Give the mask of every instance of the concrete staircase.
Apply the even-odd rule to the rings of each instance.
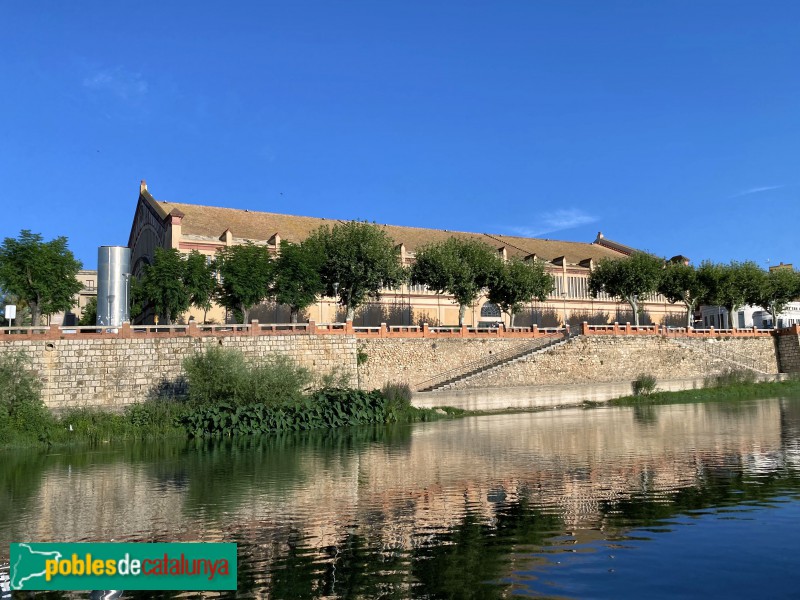
[[[683,348],[695,350],[705,353],[707,355],[726,363],[732,368],[742,369],[750,371],[760,375],[766,375],[770,373],[758,368],[757,361],[748,355],[732,351],[726,348],[719,347],[719,343],[710,343],[709,341],[700,339],[696,340],[683,339],[679,338],[668,338],[669,341]]]
[[[449,389],[455,384],[469,379],[479,374],[491,371],[512,363],[524,360],[531,356],[542,353],[571,342],[577,335],[572,336],[544,339],[531,344],[526,344],[524,348],[513,348],[502,353],[488,356],[478,360],[444,372],[424,381],[418,383],[415,387],[418,392],[428,392],[441,389]]]

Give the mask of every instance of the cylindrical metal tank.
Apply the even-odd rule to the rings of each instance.
[[[101,246],[98,250],[98,285],[97,308],[97,326],[119,327],[122,323],[130,321],[129,309],[130,257],[131,253],[130,248],[118,246]]]

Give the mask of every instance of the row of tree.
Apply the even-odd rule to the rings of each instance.
[[[479,241],[453,237],[417,250],[415,263],[408,269],[402,265],[399,248],[383,229],[373,224],[355,221],[320,228],[300,244],[282,242],[279,254],[273,258],[265,245],[245,244],[223,248],[212,258],[193,252],[183,257],[177,250],[156,249],[153,263],[144,268],[140,278],[132,280],[132,315],[150,309],[167,323],[193,306],[206,312],[216,301],[248,323],[250,310],[269,297],[290,308],[292,321],[321,296],[335,297],[346,310],[347,319],[352,319],[356,309],[370,299],[378,299],[382,290],[397,288],[404,283],[420,284],[437,293],[451,295],[459,305],[459,324],[463,323],[465,310],[484,294],[513,320],[522,305],[535,299],[543,302],[555,287],[542,261],[502,260],[494,248]],[[800,275],[790,268],[776,268],[766,272],[753,262],[714,263],[706,261],[696,268],[682,261],[667,261],[643,252],[620,260],[602,259],[590,273],[589,289],[596,298],[602,292],[630,304],[637,324],[642,300],[658,292],[671,302],[685,305],[688,325],[692,324],[693,311],[702,304],[723,306],[731,316],[744,304],[759,305],[771,314],[775,326],[787,303],[800,297]],[[70,310],[81,285],[75,277],[82,264],[70,253],[64,236],[45,242],[40,235],[23,229],[18,238],[6,238],[0,248],[0,287],[4,296],[28,308],[33,325],[39,325],[41,316]]]
[[[638,326],[642,300],[658,292],[670,302],[683,304],[687,311],[687,326],[692,326],[694,311],[701,305],[721,306],[727,310],[729,318],[744,305],[760,306],[772,316],[773,327],[777,327],[779,315],[789,302],[800,298],[800,275],[790,267],[780,267],[766,271],[753,262],[733,262],[722,264],[706,261],[695,267],[682,260],[667,261],[646,253],[634,253],[630,257],[620,260],[603,259],[593,270],[589,279],[589,288],[595,298],[602,292],[626,302],[630,305]]]
[[[187,256],[180,255],[177,250],[157,249],[153,261],[132,284],[133,314],[140,313],[148,307],[167,323],[193,306],[206,312],[214,301],[231,310],[246,323],[252,308],[268,298],[290,307],[291,321],[296,322],[299,313],[323,295],[336,298],[346,310],[346,319],[352,319],[356,309],[370,299],[378,299],[382,290],[395,289],[405,283],[423,284],[433,291],[452,295],[460,305],[459,324],[463,323],[464,311],[487,289],[490,301],[495,303],[512,318],[521,305],[534,299],[544,300],[554,287],[553,277],[546,273],[543,262],[502,261],[495,249],[484,243],[454,238],[418,250],[415,264],[409,269],[402,265],[399,249],[385,231],[376,225],[360,222],[349,222],[319,229],[298,245],[283,241],[277,257],[271,257],[265,245],[245,244],[223,248],[213,259],[194,251]]]

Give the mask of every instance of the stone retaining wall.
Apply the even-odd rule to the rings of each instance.
[[[453,384],[452,389],[523,386],[534,385],[626,381],[634,379],[641,374],[651,375],[659,379],[677,379],[699,377],[715,374],[736,367],[729,362],[716,357],[700,345],[684,347],[673,340],[657,336],[591,336],[574,339],[570,343],[514,363],[475,376],[467,380]],[[711,349],[727,349],[756,360],[759,369],[770,374],[778,373],[773,337],[714,339],[702,342]]]
[[[381,387],[386,382],[405,382],[413,386],[451,369],[460,369],[477,360],[505,352],[524,349],[548,340],[492,339],[357,338],[353,335],[282,334],[251,336],[174,336],[133,338],[107,337],[73,339],[66,335],[56,339],[34,337],[6,342],[1,349],[21,350],[30,356],[44,383],[43,396],[47,406],[57,410],[78,406],[121,407],[147,398],[162,391],[180,393],[184,390],[182,364],[185,358],[212,345],[238,349],[249,359],[255,361],[276,353],[289,356],[318,376],[337,370],[350,378],[351,384],[368,390]],[[762,370],[768,373],[778,373],[773,337],[718,339],[695,342],[695,347],[684,348],[672,340],[653,335],[613,336],[579,337],[568,344],[477,376],[455,386],[464,389],[475,388],[627,381],[645,372],[661,379],[701,377],[728,369],[731,364],[714,357],[696,346],[706,344],[710,347],[726,348],[755,359]],[[779,343],[786,359],[795,356],[796,370],[800,371],[798,336],[794,335]],[[357,365],[359,355],[366,359]]]
[[[43,395],[46,406],[57,410],[80,406],[94,406],[117,408],[145,399],[161,391],[181,393],[184,388],[182,363],[185,358],[212,345],[240,350],[248,359],[256,361],[273,354],[283,354],[289,356],[318,376],[337,370],[349,376],[352,384],[356,383],[355,337],[348,336],[280,335],[252,337],[208,337],[204,338],[172,337],[141,339],[95,339],[25,340],[13,342],[12,348],[27,353],[44,382]]]

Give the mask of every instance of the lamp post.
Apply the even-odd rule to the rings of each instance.
[[[338,296],[339,282],[334,282],[332,288],[333,286],[334,296],[334,305],[338,304],[337,298]],[[334,314],[334,320],[332,321],[335,321],[336,314]]]

